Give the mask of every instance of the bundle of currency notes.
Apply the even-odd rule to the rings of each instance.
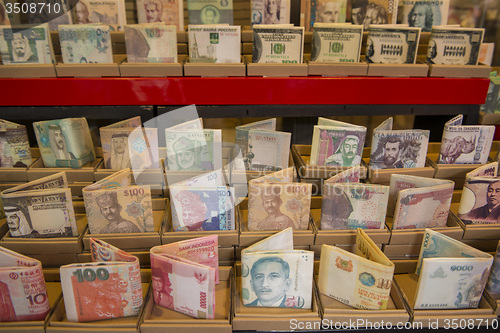
[[[361,170],[359,164],[358,166],[352,167],[344,171],[340,172],[333,176],[325,180],[324,179],[324,184],[346,183],[359,183],[360,179]]]
[[[61,266],[60,271],[61,285],[63,294],[67,320],[74,322],[83,322],[139,315],[143,302],[140,269],[139,259],[101,240],[90,238],[91,253],[93,262],[84,264],[72,264]]]
[[[411,27],[418,27],[423,30],[421,31],[430,32],[433,26],[447,25],[448,20],[448,16],[450,1],[448,0],[404,0],[399,0],[399,2],[402,6],[402,24],[407,24]]]
[[[366,127],[328,119],[319,117],[318,121],[318,125],[314,126],[310,159],[310,165],[329,166],[343,166],[348,167],[360,165],[366,133]]]
[[[369,0],[351,0],[351,23],[358,25],[363,25],[366,30],[370,25],[379,24],[396,24],[397,20],[398,6],[398,0]]]
[[[69,190],[66,176],[65,172],[61,172],[5,190],[0,195],[3,203],[8,226],[12,237],[29,237],[33,238],[44,237],[60,237],[77,236],[78,234],[72,200],[71,190]]]
[[[420,177],[415,176],[391,174],[390,190],[388,208],[388,215],[394,213],[393,230],[402,229],[430,228],[435,227],[445,227],[447,224],[448,216],[454,189],[454,182],[450,180]],[[393,211],[391,207],[395,207]]]
[[[89,233],[93,234],[124,233],[131,233],[154,232],[152,205],[150,185],[132,185],[131,180],[131,169],[123,169],[91,185],[86,186],[82,190],[89,229]]]
[[[139,23],[157,23],[162,22],[168,25],[175,25],[178,31],[184,31],[184,18],[183,1],[179,0],[136,0],[137,16]]]
[[[0,25],[0,53],[3,65],[36,64],[51,64],[55,63],[54,53],[48,24],[42,24],[37,26],[29,25],[20,25],[16,26],[4,25]]]
[[[491,125],[462,125],[463,115],[460,114],[449,121],[445,123],[441,145],[438,163],[445,164],[485,164],[488,159],[495,131],[495,126]]]
[[[6,120],[0,119],[0,167],[27,167],[32,163],[32,159],[26,127]]]
[[[125,0],[78,0],[74,8],[74,20],[75,24],[100,24],[109,26],[110,30],[113,31],[123,30],[123,26],[127,23],[126,21]]]
[[[500,294],[500,241],[499,241],[495,255],[494,260],[487,283],[486,288],[489,292],[493,294],[498,295]]]
[[[241,63],[241,58],[240,54],[241,48],[241,26],[222,25],[188,25],[189,47],[189,61],[195,63]]]
[[[59,36],[63,63],[113,63],[113,58],[109,26],[96,24],[80,24],[76,25],[59,25]]]
[[[313,25],[317,23],[346,23],[347,0],[306,0],[301,2],[300,25],[304,27],[307,32],[313,30]]]
[[[484,28],[468,28],[453,26],[433,26],[427,52],[427,63],[431,64],[454,65],[477,65],[479,53],[485,31]]]
[[[64,167],[79,168],[95,160],[95,151],[87,121],[85,118],[68,118],[62,119],[37,122],[33,123],[35,133],[38,145],[45,167]]]
[[[477,308],[487,281],[493,259],[491,255],[430,229],[426,229],[424,235],[423,242],[417,264],[416,274],[419,275],[414,309],[452,309]]]
[[[162,23],[150,23],[144,24],[125,25],[124,31],[127,54],[127,63],[175,63],[178,61],[177,50],[177,28],[173,25],[166,25]]]
[[[366,45],[365,58],[368,63],[399,64],[415,64],[420,36],[420,28],[394,25],[369,25],[368,34]]]
[[[196,318],[205,319],[213,319],[215,310],[215,285],[219,282],[218,263],[218,235],[212,235],[203,237],[153,247],[150,251],[153,298],[155,304]]]
[[[429,139],[430,131],[417,129],[409,130],[392,130],[393,122],[393,118],[391,117],[374,129],[373,133],[370,162],[370,167],[374,169],[399,168],[420,168],[425,166],[427,152]]]
[[[264,0],[251,0],[251,24],[290,24],[290,15],[291,5],[290,0],[280,0],[276,1]]]
[[[43,22],[47,22],[51,31],[57,31],[59,25],[64,24],[73,24],[73,21],[68,1],[66,0],[47,1],[44,6],[38,5],[39,1],[37,0],[25,0],[24,3],[28,3],[31,8],[36,8],[36,10],[30,10],[26,13],[30,24],[39,24]],[[35,5],[30,5],[33,3]],[[1,0],[0,5],[1,7]]]
[[[241,259],[242,282],[241,297],[244,306],[271,307],[307,309],[311,309],[312,301],[313,266],[314,255],[313,251],[293,250],[293,233],[292,228],[288,228],[242,250]]]
[[[0,247],[0,292],[2,299],[2,307],[0,311],[0,320],[3,324],[5,322],[24,321],[44,321],[50,310],[50,306],[45,283],[41,262],[35,259],[27,257],[2,247]]]
[[[500,177],[498,177],[498,161],[485,165],[467,173],[459,207],[458,216],[465,224],[493,224],[500,223]]]
[[[233,25],[233,0],[187,0],[187,6],[190,24],[228,24]]]
[[[339,24],[315,23],[313,30],[311,58],[311,61],[326,62],[355,63],[359,62],[360,56],[363,33],[363,25]]]
[[[253,44],[252,63],[303,63],[304,34],[304,27],[295,27],[291,24],[282,24],[278,25],[253,25]]]
[[[318,279],[318,288],[320,292],[341,302],[350,306],[361,309],[382,310],[386,309],[389,302],[391,289],[395,266],[370,238],[364,231],[358,228],[356,236],[356,246],[355,253],[351,253],[340,248],[324,244],[322,245]]]

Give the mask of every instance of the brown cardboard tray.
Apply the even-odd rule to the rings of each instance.
[[[395,270],[394,274],[411,274],[415,272],[417,267],[418,259],[414,259],[406,258],[404,259],[391,259],[391,260],[395,265]]]
[[[56,72],[54,64],[16,64],[14,65],[0,65],[0,78],[49,78],[56,77]]]
[[[308,75],[308,65],[305,63],[252,63],[252,55],[245,55],[247,74],[247,76],[258,76],[281,77],[306,76]]]
[[[334,76],[338,77],[341,76],[366,76],[368,72],[368,65],[366,62],[350,63],[321,62],[307,60],[306,62],[308,65],[308,76]]]
[[[489,66],[481,63],[477,65],[444,65],[430,64],[428,77],[436,77],[459,78],[488,78],[492,70],[491,66]]]
[[[488,240],[496,240],[500,239],[500,223],[492,224],[465,224],[459,217],[458,219],[458,214],[460,203],[452,203],[450,209],[455,215],[459,225],[464,229],[462,240],[473,240],[477,239]]]
[[[12,183],[13,182],[27,182],[28,180],[27,170],[35,163],[38,158],[39,157],[32,157],[32,161],[29,166],[23,167],[1,167],[0,170],[0,182]]]
[[[184,70],[184,76],[191,76],[214,77],[238,77],[246,75],[246,66],[242,57],[239,63],[191,63],[188,58],[183,62]]]
[[[483,297],[488,301],[495,312],[496,315],[500,317],[500,295],[498,294],[493,294],[491,293],[487,290],[485,290],[483,294]]]
[[[113,55],[113,63],[89,63],[67,64],[60,62],[55,65],[56,72],[58,77],[120,77],[119,64],[127,57],[124,55]]]
[[[429,69],[428,65],[424,63],[406,64],[381,64],[369,63],[368,66],[367,76],[373,76],[396,77],[427,77]]]
[[[129,63],[125,61],[119,64],[120,75],[123,77],[179,77],[183,76],[183,70],[182,59],[179,63]]]
[[[67,177],[68,183],[81,182],[95,182],[94,174],[97,167],[102,159],[96,158],[94,161],[90,162],[78,169],[75,169],[67,167],[45,167],[43,160],[40,158],[38,158],[27,171],[28,181],[32,181],[60,172],[65,171]]]

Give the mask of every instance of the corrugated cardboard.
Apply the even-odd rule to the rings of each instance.
[[[308,65],[304,63],[252,63],[252,55],[245,55],[246,66],[247,70],[247,76],[260,76],[281,77],[304,76],[308,76]]]
[[[455,319],[459,321],[465,319],[468,323],[468,320],[473,320],[476,328],[479,325],[485,325],[486,321],[490,322],[497,318],[490,305],[483,296],[477,309],[443,309],[415,310],[413,307],[416,296],[418,277],[414,274],[402,274],[398,275],[395,275],[395,282],[401,291],[408,311],[412,318],[413,324],[420,323],[420,328],[424,327],[441,328],[451,324],[451,320]],[[416,328],[418,326],[412,326]]]
[[[78,169],[75,169],[67,167],[45,167],[42,158],[37,159],[27,171],[28,181],[32,181],[60,172],[65,171],[67,177],[68,183],[81,182],[94,182],[95,180],[94,174],[97,167],[102,159],[97,158],[93,161],[85,165]]]
[[[193,63],[189,62],[189,59],[186,59],[183,64],[184,68],[184,76],[191,76],[214,77],[234,77],[245,76],[246,72],[246,66],[242,57],[240,63]]]
[[[187,333],[201,332],[214,333],[232,333],[231,320],[231,293],[233,289],[233,280],[232,267],[223,267],[219,266],[219,283],[215,289],[215,319],[197,319],[169,309],[158,306],[154,303],[152,295],[152,289],[150,288],[141,320],[140,329],[140,333],[162,333],[166,332]]]
[[[464,230],[462,238],[464,240],[474,240],[478,239],[483,240],[500,240],[500,223],[494,224],[466,224],[457,216],[460,204],[458,203],[452,203],[450,209],[455,216],[458,223]]]
[[[26,167],[4,167],[0,168],[0,182],[5,182],[9,183],[16,182],[27,182],[28,180],[27,170],[34,164],[37,159],[37,157],[33,157],[30,165]]]
[[[485,290],[483,294],[483,297],[488,301],[495,312],[496,315],[500,317],[500,295],[491,293],[487,290]]]
[[[106,63],[91,63],[71,64],[67,64],[60,62],[55,65],[56,72],[58,77],[119,77],[120,75],[119,65],[126,57],[126,55],[119,55],[115,54],[113,57],[113,63],[108,64]]]
[[[309,61],[307,58],[308,70],[308,76],[337,76],[335,77],[343,76],[366,76],[368,71],[368,65],[366,62],[352,63],[343,63],[325,62]]]
[[[477,65],[444,65],[430,64],[428,77],[436,77],[459,78],[488,78],[492,70],[491,66],[480,63]]]
[[[424,63],[406,64],[381,64],[369,63],[368,66],[367,76],[372,76],[395,77],[427,77],[429,69],[428,65]]]
[[[56,77],[56,72],[54,64],[20,64],[18,65],[0,65],[0,78],[41,78]]]
[[[418,259],[391,259],[391,260],[395,265],[395,274],[410,274],[415,272],[416,270]]]

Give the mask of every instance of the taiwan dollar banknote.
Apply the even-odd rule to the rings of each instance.
[[[32,158],[27,131],[25,126],[11,122],[6,120],[0,119],[0,167],[26,167],[32,164]]]
[[[402,7],[402,24],[407,24],[411,27],[416,27],[421,28],[423,32],[430,32],[433,26],[447,25],[450,2],[449,0],[399,0],[399,2]]]
[[[178,31],[184,31],[184,18],[183,1],[179,0],[136,0],[137,13],[138,23],[157,23],[161,22],[170,25],[175,25]]]
[[[420,36],[420,28],[401,26],[370,25],[366,45],[365,58],[368,63],[399,64],[415,64]]]
[[[346,23],[347,0],[305,0],[301,2],[300,25],[305,27],[306,32],[313,30],[313,25],[317,23]]]
[[[233,0],[187,0],[187,6],[189,18],[189,24],[203,24],[207,25],[212,24],[233,24]]]
[[[109,26],[96,24],[80,24],[76,25],[59,25],[59,36],[63,63],[67,64],[78,63],[113,63],[113,57],[111,45],[110,30]]]
[[[251,0],[251,24],[290,24],[290,18],[291,4],[290,0],[273,1],[261,0]]]
[[[291,25],[255,25],[253,28],[253,44],[252,63],[303,63],[304,32],[304,27],[295,27]]]
[[[188,25],[189,47],[189,61],[197,63],[241,63],[241,58],[240,54],[241,48],[241,26],[217,25],[212,25],[208,26],[200,25]]]
[[[75,24],[99,24],[109,26],[111,31],[123,31],[123,26],[127,23],[126,21],[125,0],[79,0],[76,4],[73,10],[74,12],[74,20]]]
[[[152,24],[143,24],[125,25],[124,31],[128,63],[177,63],[178,59],[177,46],[177,28],[173,25],[167,25],[160,23]]]
[[[332,24],[314,23],[311,57],[311,61],[345,63],[358,63],[360,58],[361,46],[363,35],[363,26],[359,25],[343,24]]]
[[[493,264],[490,273],[487,283],[486,288],[489,292],[493,294],[498,295],[500,294],[500,240],[495,254],[495,255]]]
[[[431,64],[454,65],[477,65],[480,48],[483,40],[484,32],[484,28],[469,28],[450,26],[435,26],[432,29],[427,52],[427,63]]]
[[[48,24],[42,24],[37,26],[31,25],[20,25],[16,26],[4,25],[0,25],[0,53],[3,65],[34,64],[53,64],[55,61],[53,48]]]

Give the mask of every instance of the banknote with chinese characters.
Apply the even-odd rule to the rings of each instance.
[[[457,65],[478,65],[479,54],[485,31],[484,28],[469,28],[453,26],[434,26],[431,31],[431,35],[427,51],[427,64]]]
[[[177,63],[178,59],[177,44],[177,28],[173,25],[166,25],[162,23],[150,23],[148,24],[141,24],[125,25],[124,30],[127,58],[127,63]]]
[[[155,23],[162,22],[168,25],[175,25],[179,31],[184,31],[184,18],[183,1],[179,0],[136,0],[137,15],[138,23]]]
[[[301,1],[300,20],[300,25],[304,27],[306,31],[313,31],[313,25],[317,23],[346,23],[347,0],[305,0]]]
[[[48,24],[35,25],[0,25],[0,53],[3,65],[36,64],[51,64],[55,63],[54,53]]]
[[[290,0],[284,0],[273,2],[268,1],[264,0],[251,0],[251,25],[260,24],[290,24],[290,18],[291,4]]]
[[[433,26],[447,25],[450,2],[449,0],[399,0],[399,2],[402,7],[402,24],[407,24],[411,27],[417,27],[421,28],[423,32],[430,32]]]
[[[111,31],[123,31],[123,26],[127,23],[126,19],[125,2],[124,0],[79,0],[76,4],[73,10],[74,14],[73,22],[76,24],[100,24],[109,26]]]
[[[188,25],[189,47],[189,62],[202,63],[241,63],[241,26],[217,25]]]
[[[493,264],[490,273],[487,283],[486,288],[489,292],[493,294],[498,295],[500,294],[500,240],[495,254],[495,255]]]
[[[252,63],[303,63],[304,34],[304,27],[297,27],[285,25],[255,25],[253,28],[253,44]]]
[[[311,61],[324,62],[349,63],[358,63],[360,58],[361,46],[363,35],[363,25],[338,24],[314,23],[311,57]]]
[[[368,63],[399,64],[415,64],[420,36],[420,28],[404,26],[397,26],[371,25],[368,29],[368,35],[366,45],[365,58]]]
[[[206,25],[215,24],[233,24],[233,0],[187,0],[187,6],[189,18],[189,24],[202,24]]]
[[[113,58],[110,34],[110,27],[106,25],[92,24],[79,24],[75,25],[59,25],[59,37],[63,62],[64,64],[81,63],[113,63]]]
[[[0,119],[0,167],[26,167],[32,164],[32,159],[28,136],[26,128],[24,125],[17,124],[6,120]]]

